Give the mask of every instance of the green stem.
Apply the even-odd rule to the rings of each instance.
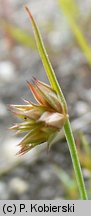
[[[67,106],[65,98],[60,87],[56,78],[55,73],[53,69],[49,59],[43,42],[42,37],[37,24],[35,20],[27,6],[25,7],[31,20],[34,32],[36,42],[39,53],[43,64],[49,80],[52,87],[57,92],[60,97],[62,102],[63,102],[64,109],[66,114],[67,114]],[[87,199],[86,191],[84,182],[82,173],[78,156],[75,143],[71,129],[70,123],[68,119],[67,119],[65,124],[64,126],[65,134],[68,144],[71,156],[74,169],[78,185],[81,197],[82,200]]]
[[[84,182],[82,173],[80,164],[78,156],[76,147],[73,135],[71,128],[71,127],[69,119],[67,119],[65,124],[64,127],[65,134],[69,148],[69,149],[71,156],[72,161],[75,173],[78,186],[81,197],[82,200],[86,200],[87,199],[87,195]]]

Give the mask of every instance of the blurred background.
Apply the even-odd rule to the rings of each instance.
[[[28,5],[31,9],[33,14],[36,19],[43,37],[44,43],[56,74],[58,80],[60,84],[68,104],[69,113],[78,151],[89,199],[91,199],[91,4],[90,0],[21,0],[0,0],[0,199],[79,199],[79,194],[76,183],[67,143],[66,142],[63,131],[62,130],[49,153],[47,153],[46,144],[37,147],[25,155],[20,157],[16,156],[17,149],[17,145],[22,138],[22,136],[16,135],[8,129],[11,126],[18,121],[8,110],[8,104],[23,104],[22,98],[32,100],[34,100],[30,92],[27,87],[26,80],[30,81],[33,76],[44,82],[48,83],[48,81],[39,56],[37,51],[31,24],[27,15],[24,9],[24,5]]]

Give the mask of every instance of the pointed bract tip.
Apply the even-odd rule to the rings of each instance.
[[[23,98],[20,99],[26,104],[30,104],[31,103],[27,100]]]
[[[30,82],[26,80],[27,84],[30,85]]]
[[[30,82],[28,81],[26,81],[28,85],[28,87],[32,86],[33,84],[34,86],[38,83],[38,79],[37,79],[34,77],[33,76]]]
[[[31,12],[27,5],[25,5],[25,9],[27,12],[30,18],[33,20],[33,17]]]
[[[10,127],[7,129],[11,130],[15,129],[16,126],[15,125]]]
[[[32,76],[32,77],[35,82],[38,82],[38,78],[37,80],[36,77]]]

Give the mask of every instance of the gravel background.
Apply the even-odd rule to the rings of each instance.
[[[59,167],[64,170],[71,176],[72,174],[72,165],[67,144],[63,135],[55,144],[49,153],[47,153],[46,144],[35,148],[32,151],[21,157],[16,156],[17,149],[16,145],[22,137],[15,135],[7,129],[17,121],[8,110],[8,104],[19,104],[23,103],[21,98],[30,99],[34,100],[27,87],[26,80],[31,80],[32,76],[36,77],[40,80],[48,83],[48,81],[36,49],[29,48],[19,43],[15,40],[7,33],[5,28],[2,26],[0,30],[0,199],[55,199],[59,198],[62,199],[69,198],[67,196],[65,187],[59,178],[55,167]],[[77,141],[79,131],[83,131],[90,145],[91,143],[91,69],[74,36],[67,22],[67,20],[63,14],[59,9],[56,0],[32,0],[25,0],[21,1],[15,0],[0,0],[0,19],[3,18],[11,23],[28,32],[33,36],[32,28],[24,9],[25,4],[29,5],[38,23],[55,72],[67,101],[69,110],[70,117],[76,140]],[[91,4],[90,0],[81,0],[76,2],[78,2],[80,9],[81,17],[80,22],[77,14],[77,20],[83,29],[85,37],[87,38],[89,44],[91,44],[91,18],[87,19],[88,14],[91,14]],[[85,169],[83,169],[85,179],[87,179],[87,173]],[[88,180],[87,185],[88,187]]]

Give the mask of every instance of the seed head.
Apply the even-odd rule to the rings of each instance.
[[[24,100],[25,104],[26,105],[10,105],[10,111],[19,118],[23,120],[23,122],[15,125],[14,126],[10,128],[18,133],[25,133],[26,131],[26,134],[22,140],[18,145],[20,146],[20,151],[16,154],[23,154],[27,152],[36,146],[46,142],[48,143],[48,147],[58,132],[63,126],[67,117],[68,117],[67,113],[65,113],[63,105],[61,100],[55,91],[48,85],[42,82],[41,82],[35,78],[30,82],[27,82],[28,86],[37,102],[37,104],[33,103],[34,102]]]

